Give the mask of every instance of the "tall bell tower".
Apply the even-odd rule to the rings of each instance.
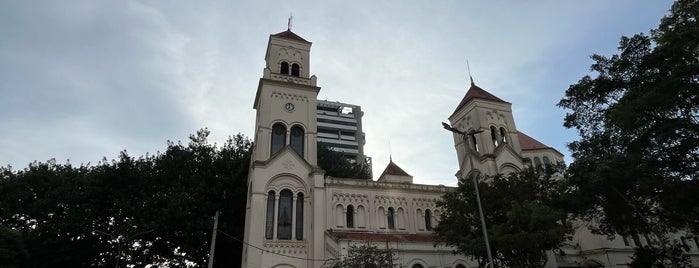
[[[463,132],[481,131],[465,140],[462,135],[454,134],[454,141],[460,168],[457,176],[462,177],[474,169],[486,175],[493,175],[501,173],[506,173],[522,169],[524,163],[521,156],[521,149],[511,108],[511,103],[505,101],[477,86],[471,78],[471,86],[449,119],[451,126]],[[473,161],[473,168],[470,164],[469,156]]]
[[[245,231],[242,267],[320,267],[323,262],[317,263],[312,259],[324,259],[324,229],[323,216],[313,216],[323,211],[324,181],[324,171],[317,166],[317,148],[316,101],[320,88],[316,84],[316,75],[310,75],[310,49],[312,44],[291,31],[287,30],[276,34],[270,35],[265,56],[266,64],[259,82],[253,107],[256,111],[256,117],[254,143],[248,180],[248,190]]]

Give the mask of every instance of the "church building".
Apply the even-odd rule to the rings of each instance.
[[[259,82],[253,107],[256,111],[254,143],[249,174],[242,267],[289,268],[316,267],[328,267],[333,260],[346,256],[351,245],[370,242],[382,248],[388,247],[395,251],[399,267],[420,268],[436,267],[445,268],[478,267],[476,262],[467,256],[453,254],[453,248],[440,244],[436,245],[431,231],[438,223],[440,212],[434,202],[454,188],[445,186],[414,184],[412,175],[391,160],[376,181],[327,177],[317,163],[318,124],[317,119],[317,96],[320,90],[316,76],[311,74],[310,62],[311,42],[288,30],[269,36],[265,57],[266,64]],[[456,173],[460,178],[474,168],[487,175],[515,172],[532,165],[536,166],[563,161],[563,155],[558,151],[519,131],[516,127],[510,104],[472,83],[461,102],[455,101],[455,111],[448,118],[452,127],[461,131],[480,131],[471,142],[464,140],[462,135],[454,134],[454,145],[460,169]],[[573,241],[562,248],[561,253],[550,253],[548,267],[623,267],[634,249],[620,237],[610,240],[590,234],[583,228],[576,235]]]

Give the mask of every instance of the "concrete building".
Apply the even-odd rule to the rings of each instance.
[[[327,137],[322,132],[321,120],[327,116],[318,112],[323,106],[316,100],[320,89],[315,76],[310,74],[310,42],[288,30],[270,36],[265,57],[266,65],[259,83],[253,107],[257,110],[252,161],[249,174],[245,232],[242,267],[271,267],[280,268],[323,267],[333,260],[347,255],[350,245],[358,243],[370,243],[395,250],[401,267],[418,268],[436,267],[445,268],[477,267],[476,263],[467,256],[452,254],[453,248],[435,244],[431,234],[441,212],[434,203],[454,188],[442,186],[414,184],[412,176],[391,160],[377,181],[326,177],[323,170],[317,166],[316,145]],[[519,131],[516,126],[509,103],[472,84],[449,118],[452,127],[463,131],[480,130],[473,143],[465,141],[461,135],[454,134],[454,144],[459,166],[456,177],[463,177],[472,169],[488,174],[516,172],[530,165],[563,161],[563,154]],[[587,231],[586,224],[581,222],[573,239],[562,246],[560,251],[550,253],[547,267],[626,267],[635,245],[642,244],[643,238],[606,237],[596,236]],[[697,267],[697,248],[695,243],[690,251]]]
[[[370,159],[364,155],[365,134],[362,130],[362,121],[363,113],[359,105],[350,104],[333,101],[321,100],[317,100],[317,123],[318,141],[324,144],[333,150],[341,153],[349,160],[353,162],[371,164]]]

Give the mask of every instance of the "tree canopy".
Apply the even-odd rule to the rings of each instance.
[[[538,171],[531,168],[515,173],[490,177],[481,177],[478,184],[492,253],[496,265],[502,267],[544,267],[547,261],[546,250],[557,249],[572,232],[572,228],[566,221],[567,214],[557,206],[564,184],[561,179],[554,176],[557,168],[549,167]],[[457,248],[457,252],[473,256],[478,260],[480,266],[484,266],[488,261],[474,191],[474,185],[470,178],[460,180],[456,190],[446,194],[436,203],[442,212],[439,225],[433,231],[438,240]]]
[[[568,170],[573,190],[571,208],[577,208],[578,215],[599,221],[594,231],[607,234],[620,233],[625,235],[641,233],[658,235],[686,228],[699,232],[699,108],[699,23],[696,18],[699,13],[699,0],[680,0],[674,3],[668,15],[662,18],[657,29],[651,30],[650,35],[638,34],[631,37],[622,37],[619,43],[619,53],[608,57],[596,54],[591,57],[594,62],[591,67],[595,77],[588,75],[569,87],[559,105],[571,111],[565,117],[564,126],[578,130],[581,139],[569,145],[574,160]]]
[[[348,255],[332,264],[332,268],[394,268],[399,266],[399,264],[395,262],[394,252],[390,249],[379,249],[377,246],[366,243],[367,244],[351,245],[348,251]]]
[[[317,154],[318,166],[325,170],[325,175],[340,178],[366,179],[370,180],[372,175],[369,164],[358,162],[352,162],[345,157],[342,153],[334,151],[326,145],[322,143],[318,143],[317,148],[318,156]]]
[[[220,147],[207,141],[209,131],[204,129],[191,136],[187,146],[169,141],[166,152],[134,158],[123,151],[117,160],[104,159],[95,166],[89,164],[77,166],[57,163],[53,160],[44,163],[36,162],[22,170],[14,171],[9,168],[0,168],[0,244],[13,243],[14,252],[0,253],[3,268],[8,255],[14,261],[26,261],[22,256],[32,256],[22,267],[79,267],[102,266],[120,267],[131,266],[206,266],[215,211],[221,211],[218,229],[232,235],[242,238],[246,200],[246,183],[249,164],[251,142],[240,134],[229,139]],[[222,238],[217,241],[216,267],[239,266],[243,246],[238,241]]]

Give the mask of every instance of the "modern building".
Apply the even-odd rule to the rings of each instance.
[[[364,156],[365,134],[362,130],[362,118],[363,114],[361,106],[333,101],[321,100],[317,100],[317,128],[318,142],[322,143],[334,151],[342,153],[348,160],[358,163],[366,163],[370,165],[370,158]]]
[[[437,185],[414,184],[412,176],[391,160],[377,181],[326,177],[323,170],[317,166],[317,145],[324,139],[329,139],[330,131],[325,132],[323,123],[340,122],[353,122],[351,118],[345,121],[336,106],[323,104],[316,99],[320,90],[315,75],[310,74],[310,42],[288,30],[270,36],[265,57],[266,65],[258,85],[253,107],[257,111],[252,161],[249,173],[245,231],[242,267],[272,267],[277,268],[326,267],[332,261],[347,255],[349,246],[360,243],[369,243],[393,249],[401,267],[418,268],[436,267],[445,268],[478,267],[469,256],[452,254],[453,248],[435,243],[431,234],[442,212],[434,203],[454,188]],[[519,131],[512,115],[511,104],[472,84],[449,118],[451,126],[462,131],[481,130],[470,143],[458,134],[453,136],[456,155],[459,162],[458,178],[465,176],[472,168],[489,175],[519,171],[529,165],[563,161],[563,154]],[[642,245],[644,238],[604,237],[591,234],[586,227],[587,223],[581,222],[573,238],[558,251],[550,253],[547,267],[626,267],[634,246]],[[357,140],[361,128],[339,128],[337,135],[340,141],[350,141],[353,135],[358,147],[364,142]],[[696,244],[690,249],[695,267],[699,266]],[[338,111],[338,114],[324,114],[320,110]]]

